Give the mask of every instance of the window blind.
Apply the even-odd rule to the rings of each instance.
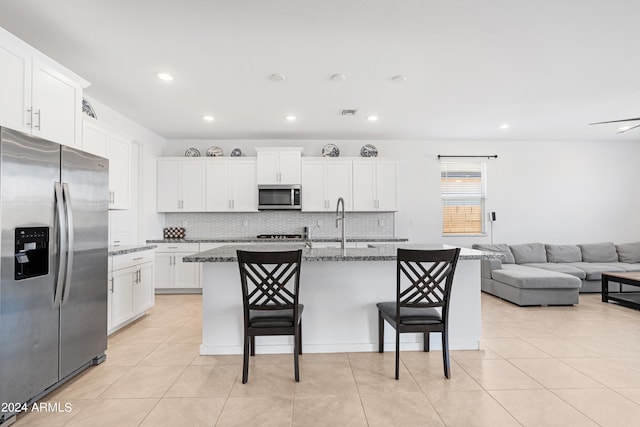
[[[441,191],[443,203],[443,235],[457,235],[480,234],[484,233],[484,200],[486,196],[486,162],[458,162],[454,163],[445,162],[441,164]]]

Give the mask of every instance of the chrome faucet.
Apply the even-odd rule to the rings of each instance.
[[[341,242],[341,249],[345,249],[345,245],[346,241],[345,236],[345,214],[344,199],[340,196],[337,201],[336,212],[336,229],[339,225],[340,220],[342,227]],[[341,215],[339,214],[340,210],[341,203],[342,205]]]

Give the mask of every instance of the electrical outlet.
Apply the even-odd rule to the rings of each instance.
[[[384,221],[383,219],[379,219],[378,222],[378,226],[380,227],[384,227]]]
[[[242,226],[243,228],[247,228],[248,226],[248,220],[243,220],[242,222]]]
[[[182,222],[182,226],[183,228],[187,228],[188,224],[188,221],[187,220],[183,220]]]

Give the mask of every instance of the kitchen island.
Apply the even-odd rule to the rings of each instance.
[[[396,280],[396,254],[398,248],[415,249],[447,249],[451,246],[435,244],[381,244],[366,248],[339,249],[331,248],[307,248],[300,244],[227,245],[182,258],[184,262],[203,262],[203,339],[200,351],[201,355],[226,354],[242,354],[243,315],[240,279],[235,250],[274,251],[303,249],[300,283],[300,303],[305,305],[303,320],[303,352],[310,353],[337,352],[366,352],[377,351],[377,302],[395,300]],[[451,350],[478,350],[481,328],[480,291],[480,259],[502,258],[503,255],[462,248],[454,278],[450,307],[449,341]],[[290,353],[292,349],[292,336],[256,337],[256,352],[261,353]],[[401,350],[420,350],[422,345],[422,334],[401,334]],[[394,349],[395,334],[392,328],[385,328],[385,348]],[[439,333],[432,333],[431,349],[441,349]]]

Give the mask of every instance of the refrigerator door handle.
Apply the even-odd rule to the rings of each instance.
[[[66,223],[65,219],[63,195],[61,183],[55,182],[54,186],[55,196],[55,202],[57,211],[58,227],[57,235],[59,240],[58,245],[58,254],[57,258],[58,264],[58,275],[56,283],[54,298],[53,309],[59,308],[60,306],[65,275],[65,268],[67,264],[67,256]]]
[[[68,240],[68,252],[66,266],[65,282],[62,300],[63,307],[68,301],[70,292],[74,255],[74,227],[73,214],[71,206],[71,198],[68,183],[63,183],[62,186],[67,223],[67,227],[66,232]]]

